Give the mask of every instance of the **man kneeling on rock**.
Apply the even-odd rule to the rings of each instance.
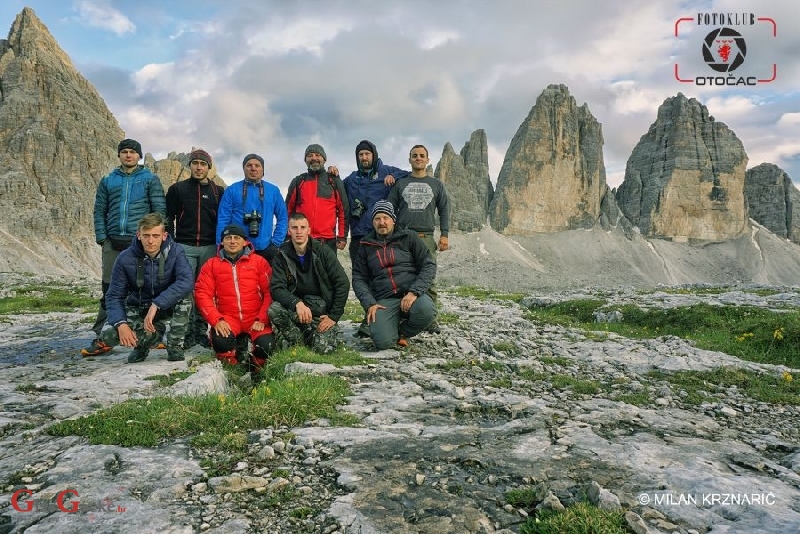
[[[274,270],[271,282],[271,292],[274,301],[269,309],[269,315],[279,340],[289,345],[305,344],[318,353],[325,354],[335,351],[338,345],[338,330],[337,323],[343,314],[350,286],[347,276],[333,248],[311,238],[311,229],[307,216],[301,213],[294,213],[289,218],[289,241],[282,244],[273,262]]]
[[[221,231],[222,243],[216,256],[208,260],[201,269],[196,281],[194,297],[198,312],[210,323],[210,341],[218,359],[232,365],[249,363],[250,372],[259,372],[274,349],[274,338],[267,312],[272,301],[269,288],[272,271],[268,262],[254,251],[253,245],[246,239],[245,229],[236,224],[229,224]],[[252,355],[248,354],[250,340],[254,346]]]
[[[177,306],[186,304],[181,300],[192,291],[194,276],[183,249],[174,242],[167,232],[165,219],[161,213],[149,213],[141,218],[136,235],[130,246],[120,253],[113,267],[109,289],[106,294],[107,322],[101,333],[102,340],[110,346],[120,345],[134,348],[128,358],[128,363],[136,363],[145,360],[152,345],[162,338]],[[186,323],[181,321],[172,321],[167,338],[167,353],[169,361],[184,361],[183,345]]]
[[[382,200],[375,203],[371,213],[373,230],[361,240],[356,259],[353,263],[353,289],[362,306],[366,310],[371,338],[378,349],[390,348],[396,344],[402,347],[408,346],[407,339],[416,335],[430,325],[436,314],[435,305],[426,292],[436,276],[436,264],[423,241],[413,231],[395,226],[396,218],[393,206],[390,202]]]

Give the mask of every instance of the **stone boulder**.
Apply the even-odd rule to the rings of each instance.
[[[600,215],[602,198],[608,192],[602,151],[603,141],[601,125],[592,115],[585,103],[579,108],[565,85],[550,85],[542,93],[512,139],[498,177],[497,187],[490,208],[490,221],[494,230],[506,234],[522,234],[547,233],[595,226]]]
[[[480,129],[473,132],[459,154],[455,153],[451,144],[446,143],[434,175],[446,185],[451,207],[450,229],[467,232],[479,231],[486,222],[490,204],[493,196],[493,187],[489,178],[488,163],[488,145],[485,131]]]
[[[98,182],[118,161],[116,148],[124,133],[96,90],[77,70],[33,10],[27,7],[16,17],[6,40],[0,40],[0,162],[0,211],[5,214],[0,223],[0,271],[20,271],[76,274],[99,273],[99,249],[94,240],[93,213],[94,196]]]
[[[790,177],[778,166],[768,163],[763,163],[746,171],[744,192],[747,200],[749,217],[780,237],[788,238],[795,242],[800,242],[800,192],[794,185]]]
[[[617,203],[624,214],[646,236],[672,239],[678,241],[698,240],[722,241],[734,238],[745,230],[748,220],[744,192],[745,171],[748,159],[742,143],[726,125],[716,121],[702,104],[679,93],[677,96],[666,99],[659,109],[656,120],[634,149],[627,163],[624,180],[616,194]]]

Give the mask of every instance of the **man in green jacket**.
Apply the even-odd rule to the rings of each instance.
[[[95,340],[80,351],[83,356],[97,356],[113,349],[100,338],[100,333],[107,319],[105,296],[110,284],[113,266],[120,252],[128,248],[136,236],[140,219],[148,213],[158,213],[166,217],[166,203],[163,187],[158,177],[138,162],[143,158],[142,144],[132,139],[123,139],[118,146],[119,166],[101,180],[97,188],[94,207],[94,222],[96,242],[102,247],[102,295],[97,317],[92,329],[96,335]]]
[[[349,280],[334,251],[330,247],[310,238],[311,228],[307,217],[301,213],[293,213],[289,218],[289,240],[281,245],[273,263],[273,274],[270,286],[273,302],[269,309],[269,316],[278,342],[287,345],[304,344],[316,352],[325,354],[335,351],[338,346],[338,328],[337,323],[342,316],[350,287]]]

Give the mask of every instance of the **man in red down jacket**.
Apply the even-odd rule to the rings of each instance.
[[[311,229],[311,237],[327,245],[335,252],[344,249],[347,243],[349,206],[346,191],[340,177],[325,171],[326,154],[324,148],[318,144],[311,144],[306,148],[304,157],[308,171],[293,179],[288,188],[286,199],[288,215],[299,212],[303,213],[307,218]]]
[[[229,364],[245,363],[248,354],[249,340],[253,341],[253,351],[249,361],[251,372],[258,372],[274,349],[274,337],[268,315],[268,308],[272,302],[270,291],[271,268],[266,260],[255,252],[252,245],[247,241],[244,229],[232,223],[223,229],[221,246],[216,256],[210,259],[203,265],[196,281],[194,293],[197,309],[210,325],[210,341],[218,359]]]

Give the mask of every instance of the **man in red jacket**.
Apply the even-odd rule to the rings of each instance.
[[[195,301],[197,309],[210,325],[211,345],[218,359],[229,364],[245,363],[250,339],[254,345],[250,363],[251,372],[258,372],[274,349],[275,342],[268,316],[268,308],[272,302],[270,291],[271,268],[266,260],[255,252],[251,244],[247,242],[244,229],[232,223],[222,230],[222,244],[218,254],[203,265],[195,284]]]
[[[344,249],[347,243],[349,206],[346,191],[340,177],[325,171],[326,154],[324,148],[318,144],[311,144],[306,148],[304,157],[307,168],[307,172],[295,177],[289,185],[286,198],[287,210],[289,215],[300,212],[307,217],[311,230],[311,237],[331,247],[334,252]],[[339,171],[331,168],[335,174]]]

